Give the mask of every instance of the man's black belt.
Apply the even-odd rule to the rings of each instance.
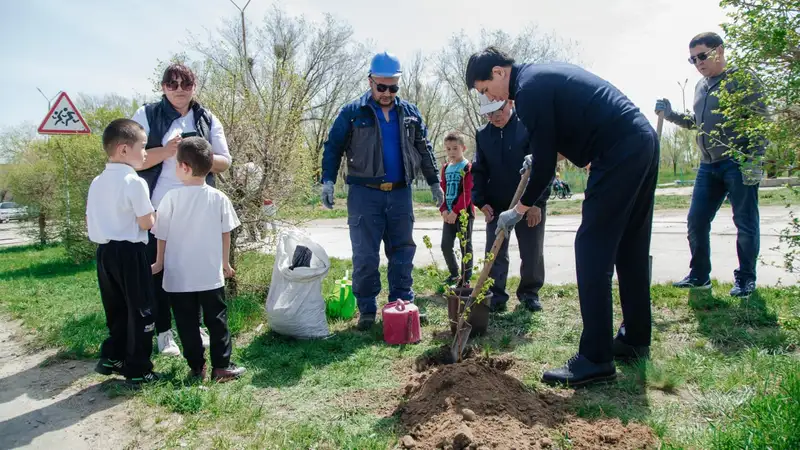
[[[365,184],[365,186],[374,189],[380,190],[386,192],[407,187],[407,183],[404,181],[393,183],[369,184]]]

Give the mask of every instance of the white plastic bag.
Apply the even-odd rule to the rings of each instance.
[[[326,307],[322,294],[322,280],[327,274],[330,268],[329,258],[324,249],[304,233],[296,229],[286,229],[279,233],[271,283],[266,302],[266,310],[270,328],[280,334],[300,338],[316,338],[328,336],[329,330],[326,319]],[[300,244],[310,249],[313,255],[311,259],[310,267],[298,267],[290,270],[295,249]]]

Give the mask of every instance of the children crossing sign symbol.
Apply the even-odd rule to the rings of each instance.
[[[62,92],[59,96],[37,130],[39,134],[90,134],[91,131],[84,119],[69,97],[66,92]]]

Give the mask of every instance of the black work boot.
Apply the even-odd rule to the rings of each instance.
[[[507,304],[506,300],[501,302],[492,302],[490,308],[490,312],[495,313],[499,313],[507,311]]]
[[[101,358],[98,362],[95,368],[95,372],[104,375],[111,375],[114,373],[121,375],[123,374],[123,362],[119,360],[115,360],[106,358]]]
[[[375,322],[376,314],[372,313],[368,313],[366,314],[360,314],[359,319],[357,325],[357,329],[360,331],[366,331],[372,328]]]
[[[613,362],[596,364],[580,354],[577,354],[569,359],[564,366],[544,372],[542,382],[549,385],[564,385],[576,387],[596,383],[614,380],[616,376],[616,369]]]
[[[700,280],[690,275],[681,280],[677,282],[673,283],[673,287],[679,288],[690,289],[711,289],[712,285],[710,279]]]
[[[737,278],[732,289],[731,288],[730,295],[733,297],[747,297],[755,291],[756,287],[754,280],[741,280]]]
[[[647,360],[650,356],[650,346],[637,346],[631,345],[625,342],[625,326],[623,323],[613,341],[613,349],[615,360],[623,362],[634,362],[640,360]]]
[[[525,295],[520,301],[526,309],[533,312],[537,312],[542,310],[542,306],[538,295]]]

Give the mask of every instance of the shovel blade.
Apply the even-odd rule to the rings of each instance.
[[[463,321],[461,328],[455,333],[453,345],[451,347],[451,356],[454,363],[460,362],[467,343],[471,333],[472,327],[467,321]]]

